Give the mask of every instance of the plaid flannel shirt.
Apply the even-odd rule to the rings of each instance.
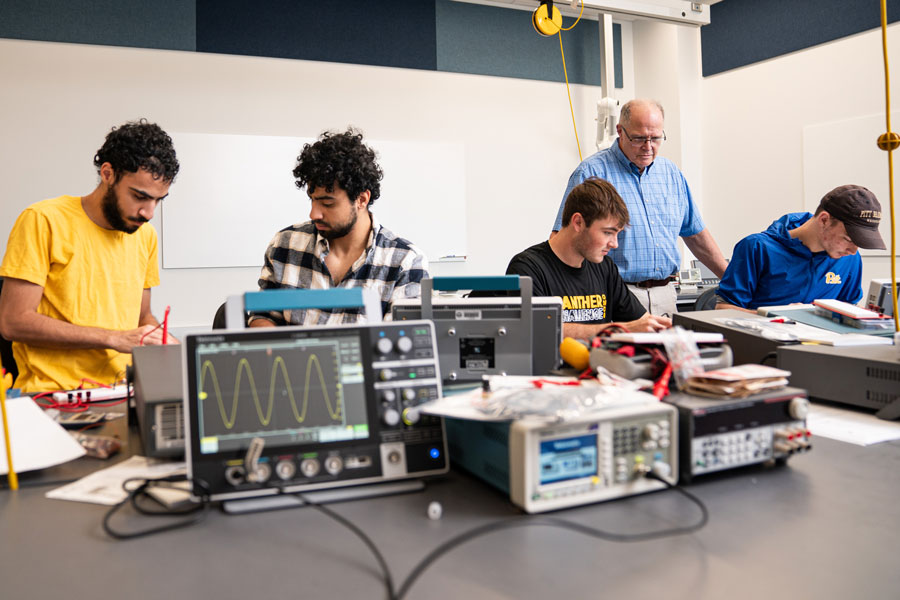
[[[290,288],[313,289],[353,288],[357,287],[374,288],[381,299],[381,306],[385,317],[390,319],[390,306],[396,299],[420,297],[420,281],[428,276],[427,259],[420,249],[407,240],[399,237],[379,223],[373,213],[372,226],[365,250],[353,264],[343,280],[335,285],[324,261],[330,251],[328,240],[319,235],[311,221],[293,225],[278,232],[271,241],[265,253],[265,260],[258,283],[261,290]],[[280,325],[318,325],[366,322],[363,308],[341,308],[337,309],[309,309],[266,312],[252,315],[265,317]]]

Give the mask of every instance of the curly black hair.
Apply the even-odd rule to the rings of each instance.
[[[125,173],[134,173],[143,167],[155,177],[169,183],[173,182],[180,168],[171,137],[157,125],[143,119],[132,121],[118,127],[113,127],[107,136],[103,145],[94,156],[93,162],[99,173],[100,167],[107,162],[112,166],[117,182]]]
[[[383,172],[376,162],[376,153],[362,142],[363,135],[358,131],[350,127],[345,133],[324,132],[314,144],[305,144],[297,160],[297,164],[293,171],[297,187],[301,189],[306,187],[309,193],[319,187],[325,188],[328,192],[332,192],[335,184],[344,190],[352,201],[356,199],[366,190],[370,191],[369,207],[380,197],[380,181],[383,177]]]

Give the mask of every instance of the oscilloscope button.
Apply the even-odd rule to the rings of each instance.
[[[377,340],[376,346],[376,351],[382,355],[388,354],[392,351],[393,347],[393,343],[391,339],[386,337],[382,337]]]
[[[413,347],[413,341],[408,337],[404,336],[397,339],[397,348],[400,353],[405,354],[409,353]]]

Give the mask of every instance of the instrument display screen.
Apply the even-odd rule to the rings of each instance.
[[[225,335],[222,340],[197,342],[189,359],[196,392],[197,420],[201,455],[246,448],[253,437],[263,437],[268,446],[337,442],[370,438],[369,423],[366,407],[365,369],[359,331],[329,330],[321,333],[299,332],[258,336],[245,331],[238,334]]]
[[[575,479],[594,476],[598,473],[598,450],[596,433],[572,437],[549,440],[540,442],[540,485]]]

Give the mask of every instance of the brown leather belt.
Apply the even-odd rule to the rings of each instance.
[[[674,275],[665,279],[655,280],[651,279],[638,282],[627,282],[628,284],[634,286],[641,288],[648,288],[659,287],[667,285],[672,282],[676,280]]]

